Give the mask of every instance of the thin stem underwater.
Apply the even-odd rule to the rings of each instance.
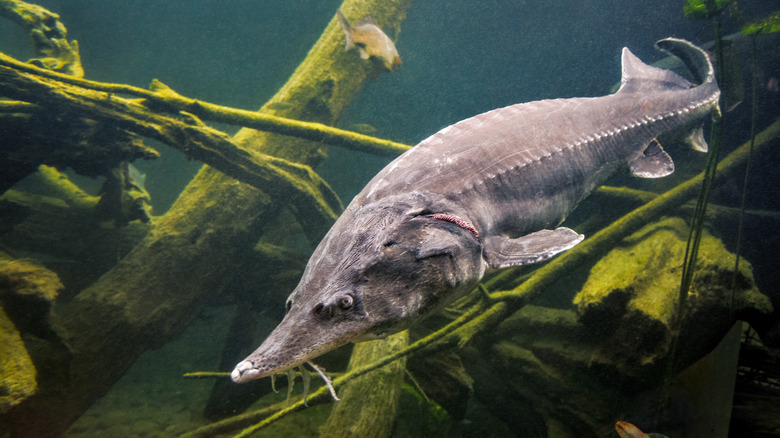
[[[719,114],[713,118],[711,137],[709,144],[709,153],[706,167],[703,176],[701,187],[692,219],[682,268],[682,273],[677,304],[676,316],[672,329],[672,337],[668,362],[667,378],[671,376],[674,366],[676,351],[679,344],[679,336],[685,312],[686,299],[692,285],[705,216],[715,176],[717,172],[723,127],[721,118]],[[721,14],[717,13],[713,17],[715,39],[716,69],[716,77],[720,79],[723,75],[723,45],[721,31]]]
[[[735,260],[734,273],[732,280],[729,308],[733,315],[734,299],[736,288],[737,273],[739,272],[740,256],[744,225],[744,220],[746,209],[746,203],[750,172],[755,143],[758,103],[757,83],[758,79],[757,54],[757,45],[756,41],[757,35],[753,34],[751,37],[752,50],[751,61],[751,70],[752,74],[751,85],[751,109],[750,148],[747,159],[742,188],[742,192],[735,253]]]

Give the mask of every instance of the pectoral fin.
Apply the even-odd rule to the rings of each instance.
[[[491,269],[495,269],[535,263],[543,261],[578,244],[585,237],[566,227],[560,227],[554,230],[541,230],[518,238],[512,239],[502,236],[492,236],[485,238],[483,242],[486,261]]]
[[[656,139],[653,139],[648,145],[642,154],[629,163],[632,175],[643,178],[657,178],[666,176],[674,172],[674,164],[671,158],[663,149]]]
[[[708,152],[708,146],[704,138],[702,125],[700,124],[697,128],[690,132],[690,133],[686,138],[686,143],[690,145],[694,150],[701,152]]]

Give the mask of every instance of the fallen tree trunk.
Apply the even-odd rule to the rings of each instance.
[[[93,402],[105,393],[145,350],[160,346],[180,334],[203,307],[218,296],[238,276],[252,277],[253,271],[243,264],[245,260],[253,260],[253,246],[279,215],[287,209],[295,211],[301,206],[289,205],[279,195],[242,184],[210,167],[203,167],[169,211],[154,222],[154,227],[142,242],[114,268],[81,293],[67,306],[62,316],[71,349],[69,357],[52,358],[47,351],[37,351],[34,358],[38,366],[40,392],[1,417],[2,428],[12,436],[59,436]],[[359,90],[369,74],[369,67],[354,54],[343,50],[343,36],[334,17],[308,56],[283,88],[268,104],[283,101],[291,105],[284,111],[287,116],[329,124],[333,123]],[[243,147],[309,166],[319,163],[324,155],[319,144],[243,129],[232,140]],[[346,15],[370,15],[385,29],[398,26],[410,1],[386,2],[353,0],[341,6]],[[305,229],[307,219],[294,213]]]

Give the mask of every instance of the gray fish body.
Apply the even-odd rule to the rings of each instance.
[[[681,58],[702,84],[694,87],[672,72],[648,66],[623,49],[623,82],[619,92],[605,97],[544,100],[500,108],[456,123],[429,137],[382,169],[352,201],[314,252],[300,282],[287,301],[288,314],[261,346],[234,369],[232,379],[238,383],[277,373],[349,342],[382,337],[406,328],[473,289],[487,270],[542,261],[577,244],[584,237],[567,228],[555,228],[590,192],[621,168],[627,167],[638,177],[661,177],[673,172],[673,163],[654,138],[672,130],[693,129],[692,144],[699,149],[705,148],[699,132],[702,119],[717,109],[719,92],[707,54],[686,41],[670,39],[659,41],[658,46]]]

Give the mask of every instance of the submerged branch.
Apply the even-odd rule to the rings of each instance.
[[[28,31],[36,52],[41,57],[29,61],[42,67],[64,73],[68,77],[82,77],[84,73],[81,63],[77,40],[67,41],[67,31],[58,14],[53,13],[38,5],[31,4],[18,0],[0,0],[0,16],[5,17],[23,27]]]
[[[155,79],[150,86],[151,91],[129,85],[105,83],[77,78],[37,67],[33,65],[21,62],[0,52],[0,65],[30,74],[43,77],[86,90],[110,93],[105,98],[110,100],[113,93],[139,97],[143,99],[139,103],[149,110],[156,110],[176,114],[183,111],[196,116],[200,119],[244,127],[316,141],[356,151],[382,156],[394,157],[409,149],[408,145],[336,128],[321,123],[307,122],[276,116],[261,112],[242,110],[218,105],[182,96]]]
[[[307,217],[324,217],[312,235],[321,235],[338,216],[343,207],[337,197],[310,167],[239,147],[236,142],[224,133],[203,124],[198,118],[184,113],[184,121],[154,113],[137,101],[114,96],[106,93],[73,86],[5,66],[0,65],[0,94],[34,104],[53,112],[60,112],[96,121],[163,142],[211,166],[232,177],[261,189],[287,197],[302,198],[299,204],[312,209]]]

